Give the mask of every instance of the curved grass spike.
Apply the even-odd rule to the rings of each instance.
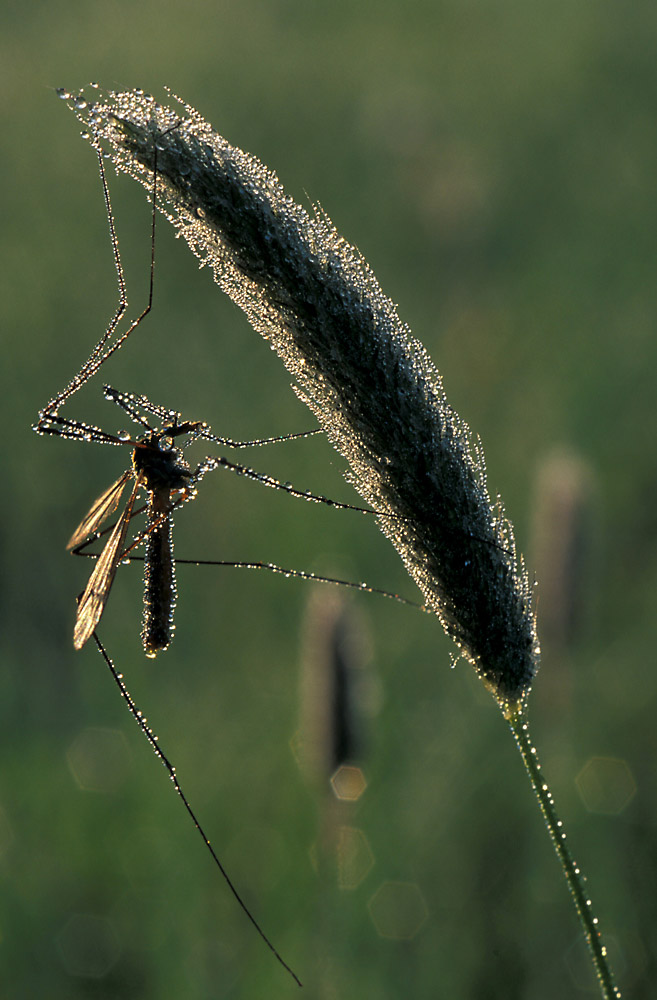
[[[311,215],[288,198],[276,176],[255,158],[228,144],[191,106],[163,107],[142,91],[64,95],[79,118],[94,148],[107,151],[118,168],[152,190],[156,146],[159,206],[199,258],[213,269],[216,282],[243,310],[253,327],[271,343],[293,376],[295,392],[308,404],[333,445],[349,461],[349,479],[370,507],[386,515],[378,523],[397,550],[432,610],[486,685],[511,724],[576,902],[585,897],[581,873],[559,848],[542,781],[528,740],[525,702],[540,661],[531,586],[500,501],[490,502],[481,447],[446,400],[439,374],[421,345],[413,338],[358,251],[343,240],[320,209]],[[619,997],[590,907],[577,904],[578,914],[590,946],[603,997]]]

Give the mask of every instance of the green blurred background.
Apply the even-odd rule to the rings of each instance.
[[[492,493],[501,492],[538,587],[546,657],[532,695],[533,732],[627,996],[654,997],[657,925],[655,768],[657,475],[655,401],[657,12],[653,3],[339,2],[288,0],[177,3],[115,2],[2,5],[2,275],[4,479],[1,535],[0,993],[6,998],[279,998],[296,990],[237,909],[94,650],[72,651],[73,602],[91,567],[64,552],[65,541],[92,501],[125,467],[121,452],[36,437],[29,429],[39,409],[78,367],[114,311],[116,290],[96,161],[54,87],[141,87],[162,97],[165,84],[190,102],[232,142],[260,156],[301,203],[320,202],[345,237],[359,247],[442,372],[450,401],[484,441]],[[450,649],[436,621],[371,596],[349,602],[369,637],[370,715],[362,722],[360,763],[368,785],[358,802],[336,806],[306,780],[298,765],[300,649],[310,585],[261,574],[181,566],[176,641],[156,662],[140,652],[140,571],[132,566],[120,572],[100,631],[242,893],[314,998],[549,998],[595,994],[571,904],[506,725],[467,664],[450,670]],[[142,393],[235,438],[274,434],[313,426],[279,363],[163,223],[159,228],[155,309],[133,340],[71,404],[68,413],[115,430],[125,422],[100,396],[101,381]],[[359,516],[302,503],[218,473],[176,520],[176,553],[187,557],[259,559],[361,579],[415,596],[398,559],[374,525]],[[246,463],[306,488],[349,501],[340,460],[320,438],[246,455]],[[134,312],[148,294],[149,210],[141,188],[112,173],[109,180]],[[336,839],[356,874],[340,889],[331,858]]]

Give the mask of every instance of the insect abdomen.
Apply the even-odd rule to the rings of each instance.
[[[144,651],[148,657],[153,657],[159,652],[166,649],[171,642],[173,631],[173,618],[176,595],[175,571],[172,555],[172,521],[168,511],[170,506],[169,491],[159,493],[155,490],[151,495],[148,507],[150,524],[159,522],[147,536],[145,558],[145,579],[143,625],[141,634]]]

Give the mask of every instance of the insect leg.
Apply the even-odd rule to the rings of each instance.
[[[137,707],[128,690],[122,676],[117,670],[95,631],[92,632],[95,643],[123,697],[132,716],[150,744],[156,756],[162,761],[185,808],[203,840],[222,876],[237,902],[261,938],[277,959],[299,986],[303,984],[282,957],[260,926],[242,899],[199,822],[184,793],[177,776],[176,770],[162,749],[157,737],[148,725],[146,718]]]

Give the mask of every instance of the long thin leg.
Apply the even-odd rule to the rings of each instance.
[[[365,582],[358,582],[325,576],[311,572],[283,567],[274,563],[263,561],[214,560],[182,558],[176,557],[173,561],[176,565],[213,566],[237,569],[262,570],[293,579],[301,579],[311,582],[345,587],[387,598],[422,611],[427,611],[426,606],[393,592],[371,586]],[[97,536],[81,543],[71,549],[72,555],[95,559],[99,558],[99,553],[86,551],[87,548],[112,529],[108,528]],[[133,550],[147,535],[148,529],[139,536],[139,540],[122,554],[121,562],[145,562],[144,556],[130,554]],[[142,512],[145,508],[134,511],[133,517]]]
[[[66,400],[81,388],[98,370],[125,342],[134,330],[151,310],[153,301],[157,183],[157,149],[155,145],[153,179],[151,241],[151,248],[149,294],[147,304],[140,314],[118,338],[108,346],[125,314],[128,305],[127,292],[108,188],[101,151],[97,150],[101,180],[110,233],[110,237],[119,293],[119,300],[116,311],[104,333],[79,371],[59,393],[49,401],[41,412],[39,421],[34,429],[41,433],[49,431],[41,426],[44,418],[56,414]]]
[[[302,986],[301,981],[282,957],[249,910],[238,892],[201,826],[184,793],[177,776],[175,768],[165,754],[157,737],[147,723],[144,715],[137,707],[125,684],[122,676],[117,670],[95,631],[93,635],[95,643],[123,697],[131,714],[142,732],[146,737],[154,752],[164,765],[183,804],[203,840],[228,887],[239,905],[259,935],[277,959],[298,985]]]
[[[181,413],[153,403],[146,396],[121,392],[109,386],[103,386],[106,398],[116,403],[135,421],[147,429],[151,429],[139,412],[140,408],[156,417],[168,428],[175,428],[181,432],[190,433],[190,438],[184,448],[198,439],[237,449],[258,446],[304,438],[323,433],[319,428],[313,430],[258,439],[238,441],[216,435],[205,422],[195,421],[182,422]]]
[[[44,414],[34,429],[43,434],[49,434],[67,439],[104,444],[120,445],[137,444],[124,437],[110,434],[95,426],[61,416],[57,414]]]
[[[199,464],[190,486],[197,485],[207,472],[219,468],[223,468],[272,488],[282,490],[290,495],[310,502],[321,503],[336,509],[352,510],[361,513],[370,515],[374,514],[394,519],[402,520],[398,515],[340,502],[306,491],[299,490],[287,483],[282,482],[266,474],[260,473],[248,467],[234,463],[223,457],[208,457]]]

